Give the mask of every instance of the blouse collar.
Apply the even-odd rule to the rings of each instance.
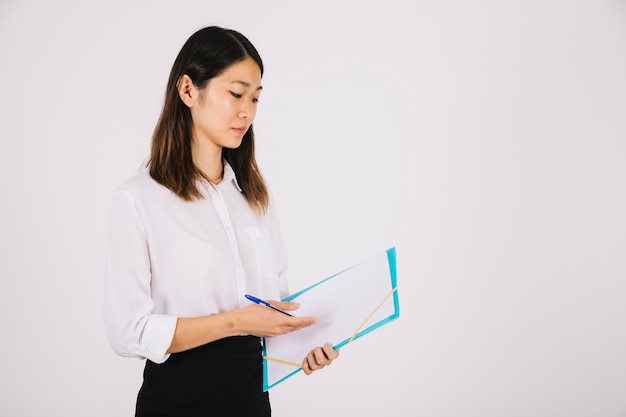
[[[242,192],[242,190],[238,183],[235,173],[233,169],[229,163],[228,163],[225,159],[223,163],[224,165],[224,169],[223,178],[220,184],[222,183],[226,183],[230,181],[233,181],[237,189],[241,192]]]

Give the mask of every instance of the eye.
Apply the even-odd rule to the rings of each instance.
[[[259,99],[258,98],[254,98],[252,99],[253,103],[258,103],[259,101]]]
[[[238,94],[232,91],[230,91],[230,94],[234,97],[238,99],[239,99],[243,96],[240,94]]]

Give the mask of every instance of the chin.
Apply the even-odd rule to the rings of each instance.
[[[230,149],[235,149],[239,148],[242,142],[242,140],[237,140],[239,141],[232,141],[222,144],[223,148]]]

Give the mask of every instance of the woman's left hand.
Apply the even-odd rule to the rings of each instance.
[[[332,345],[327,343],[322,347],[316,347],[305,357],[302,363],[302,368],[305,374],[309,375],[315,371],[331,364],[339,355],[339,350],[333,349]]]

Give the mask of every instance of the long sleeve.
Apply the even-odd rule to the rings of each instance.
[[[103,307],[105,325],[109,340],[114,351],[121,356],[147,358],[156,363],[163,363],[169,356],[166,352],[171,343],[176,325],[177,317],[161,314],[153,314],[154,302],[151,296],[151,271],[150,254],[143,222],[130,194],[124,191],[117,191],[112,199],[108,222],[105,267],[105,281]]]

